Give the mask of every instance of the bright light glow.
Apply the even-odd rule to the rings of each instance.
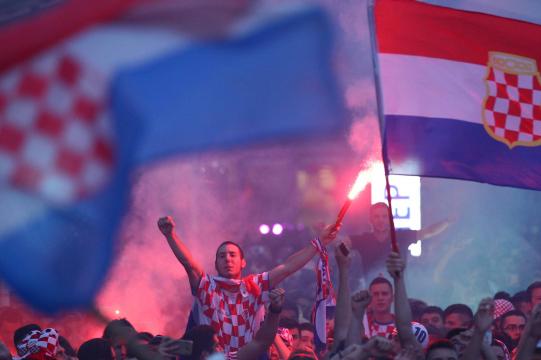
[[[120,310],[116,309],[118,310],[115,310],[115,314],[118,315],[120,314]]]
[[[361,170],[358,174],[357,178],[348,195],[349,200],[354,200],[359,194],[366,187],[369,182],[373,182],[373,179],[383,173],[383,164],[380,162],[373,162],[367,170]]]
[[[260,233],[264,235],[268,234],[270,232],[270,228],[269,226],[265,224],[261,224],[259,228]]]
[[[421,210],[420,187],[420,177],[410,176],[390,175],[389,178],[392,201],[394,223],[396,228],[406,228],[416,230],[421,229]],[[375,172],[371,184],[371,203],[383,202],[388,204],[387,198],[385,177],[383,169],[383,164],[379,163],[380,172]]]
[[[413,243],[408,246],[408,250],[409,250],[411,255],[415,257],[417,257],[421,256],[422,252],[422,244],[421,240],[419,240],[415,243]]]
[[[278,235],[280,235],[283,231],[283,227],[282,225],[277,223],[273,225],[272,230],[273,234]]]

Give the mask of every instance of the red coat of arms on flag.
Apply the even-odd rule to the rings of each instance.
[[[490,52],[486,82],[487,95],[484,100],[483,117],[484,127],[491,137],[508,145],[510,149],[518,145],[527,146],[536,146],[541,145],[541,80],[536,61],[530,58],[499,52]]]

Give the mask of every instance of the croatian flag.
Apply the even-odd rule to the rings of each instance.
[[[383,121],[384,157],[392,174],[413,175],[462,179],[514,187],[541,189],[541,83],[541,26],[479,13],[461,11],[408,0],[376,0],[372,15],[379,85],[379,98]]]
[[[77,34],[2,73],[0,79],[0,277],[29,304],[45,312],[91,307],[113,260],[114,243],[130,190],[130,175],[134,169],[165,157],[210,149],[227,149],[235,146],[287,139],[299,140],[339,133],[348,128],[331,68],[331,27],[323,11],[314,7],[298,6],[289,9],[258,10],[234,25],[222,40],[209,42],[190,40],[177,31],[160,26],[139,26],[132,22],[95,26]]]

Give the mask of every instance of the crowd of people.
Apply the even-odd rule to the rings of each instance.
[[[243,275],[248,263],[242,247],[236,243],[227,241],[218,246],[214,264],[217,275],[212,275],[199,265],[177,232],[172,217],[165,217],[158,220],[159,229],[166,239],[173,253],[186,272],[194,300],[185,334],[156,335],[136,329],[127,319],[108,320],[101,318],[105,327],[102,337],[88,340],[75,349],[69,343],[70,334],[62,334],[52,327],[43,329],[37,324],[24,324],[13,333],[13,341],[17,354],[13,356],[4,344],[0,344],[0,360],[15,359],[77,359],[81,360],[168,359],[200,360],[204,359],[341,360],[374,359],[419,360],[492,359],[541,359],[541,281],[536,281],[514,295],[502,291],[482,300],[474,312],[467,304],[455,303],[445,308],[408,298],[405,279],[407,265],[406,254],[389,250],[370,255],[371,264],[385,268],[388,276],[376,275],[365,289],[351,291],[352,261],[355,248],[362,254],[364,245],[358,240],[339,244],[333,252],[336,263],[335,305],[327,308],[326,326],[319,326],[298,306],[292,306],[287,301],[288,293],[282,288],[283,282],[301,269],[316,256],[324,260],[327,254],[324,249],[333,245],[341,224],[330,225],[321,230],[317,238],[269,270]],[[376,218],[386,219],[387,208],[380,204],[373,207],[371,214],[374,226],[369,241],[389,244],[390,231],[383,219],[378,226]],[[444,221],[423,232],[409,234],[412,239],[423,239],[446,228],[448,224]],[[330,286],[319,278],[318,286]],[[383,264],[375,260],[385,256]],[[298,292],[312,287],[307,284]]]

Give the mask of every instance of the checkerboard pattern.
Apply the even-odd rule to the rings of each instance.
[[[55,51],[40,57],[7,73],[0,78],[0,181],[34,193],[49,201],[56,203],[68,203],[89,195],[100,189],[111,176],[114,162],[114,153],[111,124],[105,109],[106,81],[90,67],[64,51]]]
[[[34,330],[27,335],[17,347],[22,359],[33,360],[50,360],[55,359],[57,350],[59,334],[55,329],[47,328],[42,331]]]
[[[512,147],[518,142],[527,143],[541,141],[541,85],[537,76],[528,74],[516,74],[506,73],[490,66],[487,78],[488,94],[485,104],[485,122],[495,136],[502,139]]]
[[[251,341],[259,326],[257,315],[263,304],[268,302],[269,282],[268,273],[251,275],[241,280],[231,280],[205,274],[202,278],[196,295],[201,307],[201,316],[200,323],[211,325],[215,330],[220,343],[226,353],[238,351],[242,346]]]
[[[395,330],[395,325],[394,323],[384,324],[377,323],[377,322],[369,317],[368,320],[368,330],[367,334],[369,338],[376,336],[380,336],[389,339],[392,337],[393,333]]]

